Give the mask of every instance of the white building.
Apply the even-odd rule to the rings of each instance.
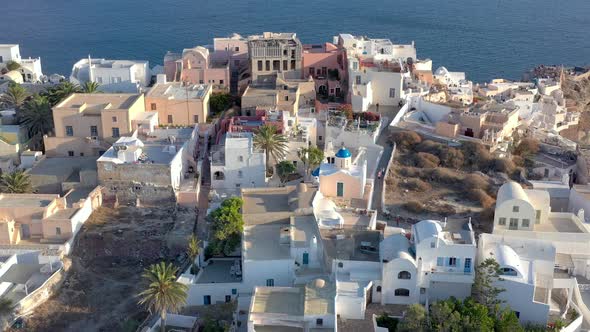
[[[449,95],[450,101],[454,101],[459,102],[465,105],[470,105],[473,101],[473,83],[467,80],[466,77],[465,72],[449,72],[447,68],[443,67],[439,67],[434,73],[433,76],[434,80],[440,84],[446,87]]]
[[[5,69],[9,62],[17,62],[21,66],[14,71],[19,73],[22,77],[22,81],[34,83],[42,81],[43,76],[40,58],[30,58],[26,59],[21,57],[19,45],[17,44],[0,44],[0,70]]]
[[[266,186],[266,161],[265,152],[255,148],[253,144],[253,133],[241,132],[234,133],[228,132],[225,137],[223,145],[219,145],[212,149],[211,154],[211,187],[216,190],[221,191],[238,191],[242,188],[254,188]]]
[[[404,97],[404,77],[409,77],[405,62],[416,60],[416,50],[414,44],[404,45],[395,45],[388,39],[371,39],[364,37],[355,37],[349,34],[341,34],[334,40],[347,50],[350,99],[355,112],[366,112],[370,107],[397,106]]]
[[[100,90],[106,92],[124,92],[135,93],[140,92],[142,88],[149,86],[151,78],[150,70],[148,61],[119,60],[93,59],[89,57],[80,60],[73,65],[72,72],[69,79],[72,83],[81,85],[87,82],[97,82],[100,86]]]
[[[337,331],[337,325],[336,310],[335,306],[336,288],[334,284],[323,279],[318,278],[304,285],[293,287],[255,287],[249,311],[248,332],[281,331],[302,331],[306,332],[317,331]]]

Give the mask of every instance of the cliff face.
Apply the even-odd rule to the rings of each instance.
[[[590,77],[581,78],[568,75],[564,75],[565,77],[562,85],[562,89],[566,98],[568,110],[573,111],[581,112],[580,123],[576,126],[570,128],[560,133],[563,136],[584,145],[590,145]]]

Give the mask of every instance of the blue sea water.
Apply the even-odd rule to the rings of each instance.
[[[90,54],[94,57],[149,60],[151,65],[161,64],[166,50],[176,51],[201,44],[210,44],[214,36],[225,36],[235,32],[245,35],[269,31],[295,31],[304,43],[315,43],[332,40],[332,36],[342,32],[365,35],[376,38],[389,38],[398,43],[416,42],[419,58],[432,58],[435,67],[443,65],[454,71],[466,71],[470,80],[481,81],[502,77],[517,79],[526,70],[538,64],[586,65],[590,63],[590,0],[364,0],[360,1],[298,0],[1,0],[0,43],[20,43],[23,56],[41,56],[45,74],[58,72],[67,76],[77,60]]]

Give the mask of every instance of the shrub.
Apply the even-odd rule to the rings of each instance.
[[[460,182],[461,178],[460,176],[453,171],[445,168],[437,168],[433,169],[430,175],[433,180],[440,183],[451,184],[456,184]]]
[[[538,153],[540,148],[538,140],[533,138],[526,138],[521,140],[519,144],[515,147],[514,154],[524,157],[530,156],[535,154]]]
[[[466,190],[471,189],[479,189],[485,191],[489,190],[489,183],[488,179],[481,175],[473,173],[470,173],[472,174],[468,174],[463,180],[463,183]]]
[[[456,210],[455,207],[449,204],[443,204],[442,206],[438,207],[431,212],[434,212],[441,215],[441,216],[446,217],[456,214]]]
[[[401,167],[398,172],[401,175],[405,177],[411,178],[416,177],[421,177],[424,175],[423,174],[422,170],[414,167]]]
[[[483,145],[479,143],[471,142],[467,142],[462,145],[462,150],[464,157],[464,165],[469,168],[474,169],[482,170],[488,167],[489,163],[492,158],[487,148]]]
[[[9,71],[17,70],[22,66],[19,63],[11,60],[7,62],[6,67]]]
[[[370,112],[363,112],[361,116],[363,120],[372,122],[379,121],[380,119],[380,115],[376,113]]]
[[[518,167],[524,167],[525,165],[525,159],[522,157],[517,155],[513,155],[515,156],[512,156],[512,162]]]
[[[419,192],[424,192],[428,191],[432,189],[432,186],[428,183],[422,180],[418,179],[410,179],[404,183],[404,187],[408,188],[407,189]]]
[[[434,168],[438,166],[440,162],[439,158],[432,154],[424,152],[420,152],[416,154],[414,158],[414,162],[417,167],[424,168]]]
[[[403,207],[408,211],[414,213],[420,213],[424,212],[424,207],[422,204],[422,203],[415,201],[410,201],[405,203],[404,202]]]
[[[455,169],[459,169],[463,166],[464,162],[464,156],[462,151],[455,148],[450,147],[442,150],[439,156],[442,166]]]
[[[492,167],[494,171],[501,172],[508,174],[512,174],[514,171],[516,167],[513,161],[509,159],[505,158],[495,158],[493,161],[493,167]]]
[[[471,189],[467,191],[467,195],[471,198],[478,201],[483,208],[488,209],[486,208],[491,208],[495,202],[495,200],[487,194],[484,190],[480,189]]]
[[[421,136],[416,133],[412,131],[396,131],[390,135],[389,140],[390,143],[396,143],[399,148],[405,149],[409,149],[418,144],[422,141]]]
[[[440,156],[440,154],[445,148],[445,146],[440,143],[430,140],[425,140],[416,146],[415,150],[421,152],[425,152],[436,155],[436,156]]]
[[[354,116],[353,109],[351,104],[344,104],[340,106],[338,108],[348,120],[353,120]]]

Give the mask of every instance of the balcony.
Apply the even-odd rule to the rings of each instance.
[[[445,282],[464,283],[472,283],[474,278],[474,273],[473,269],[466,270],[461,267],[432,267],[430,273],[431,273],[430,280],[433,281]]]

